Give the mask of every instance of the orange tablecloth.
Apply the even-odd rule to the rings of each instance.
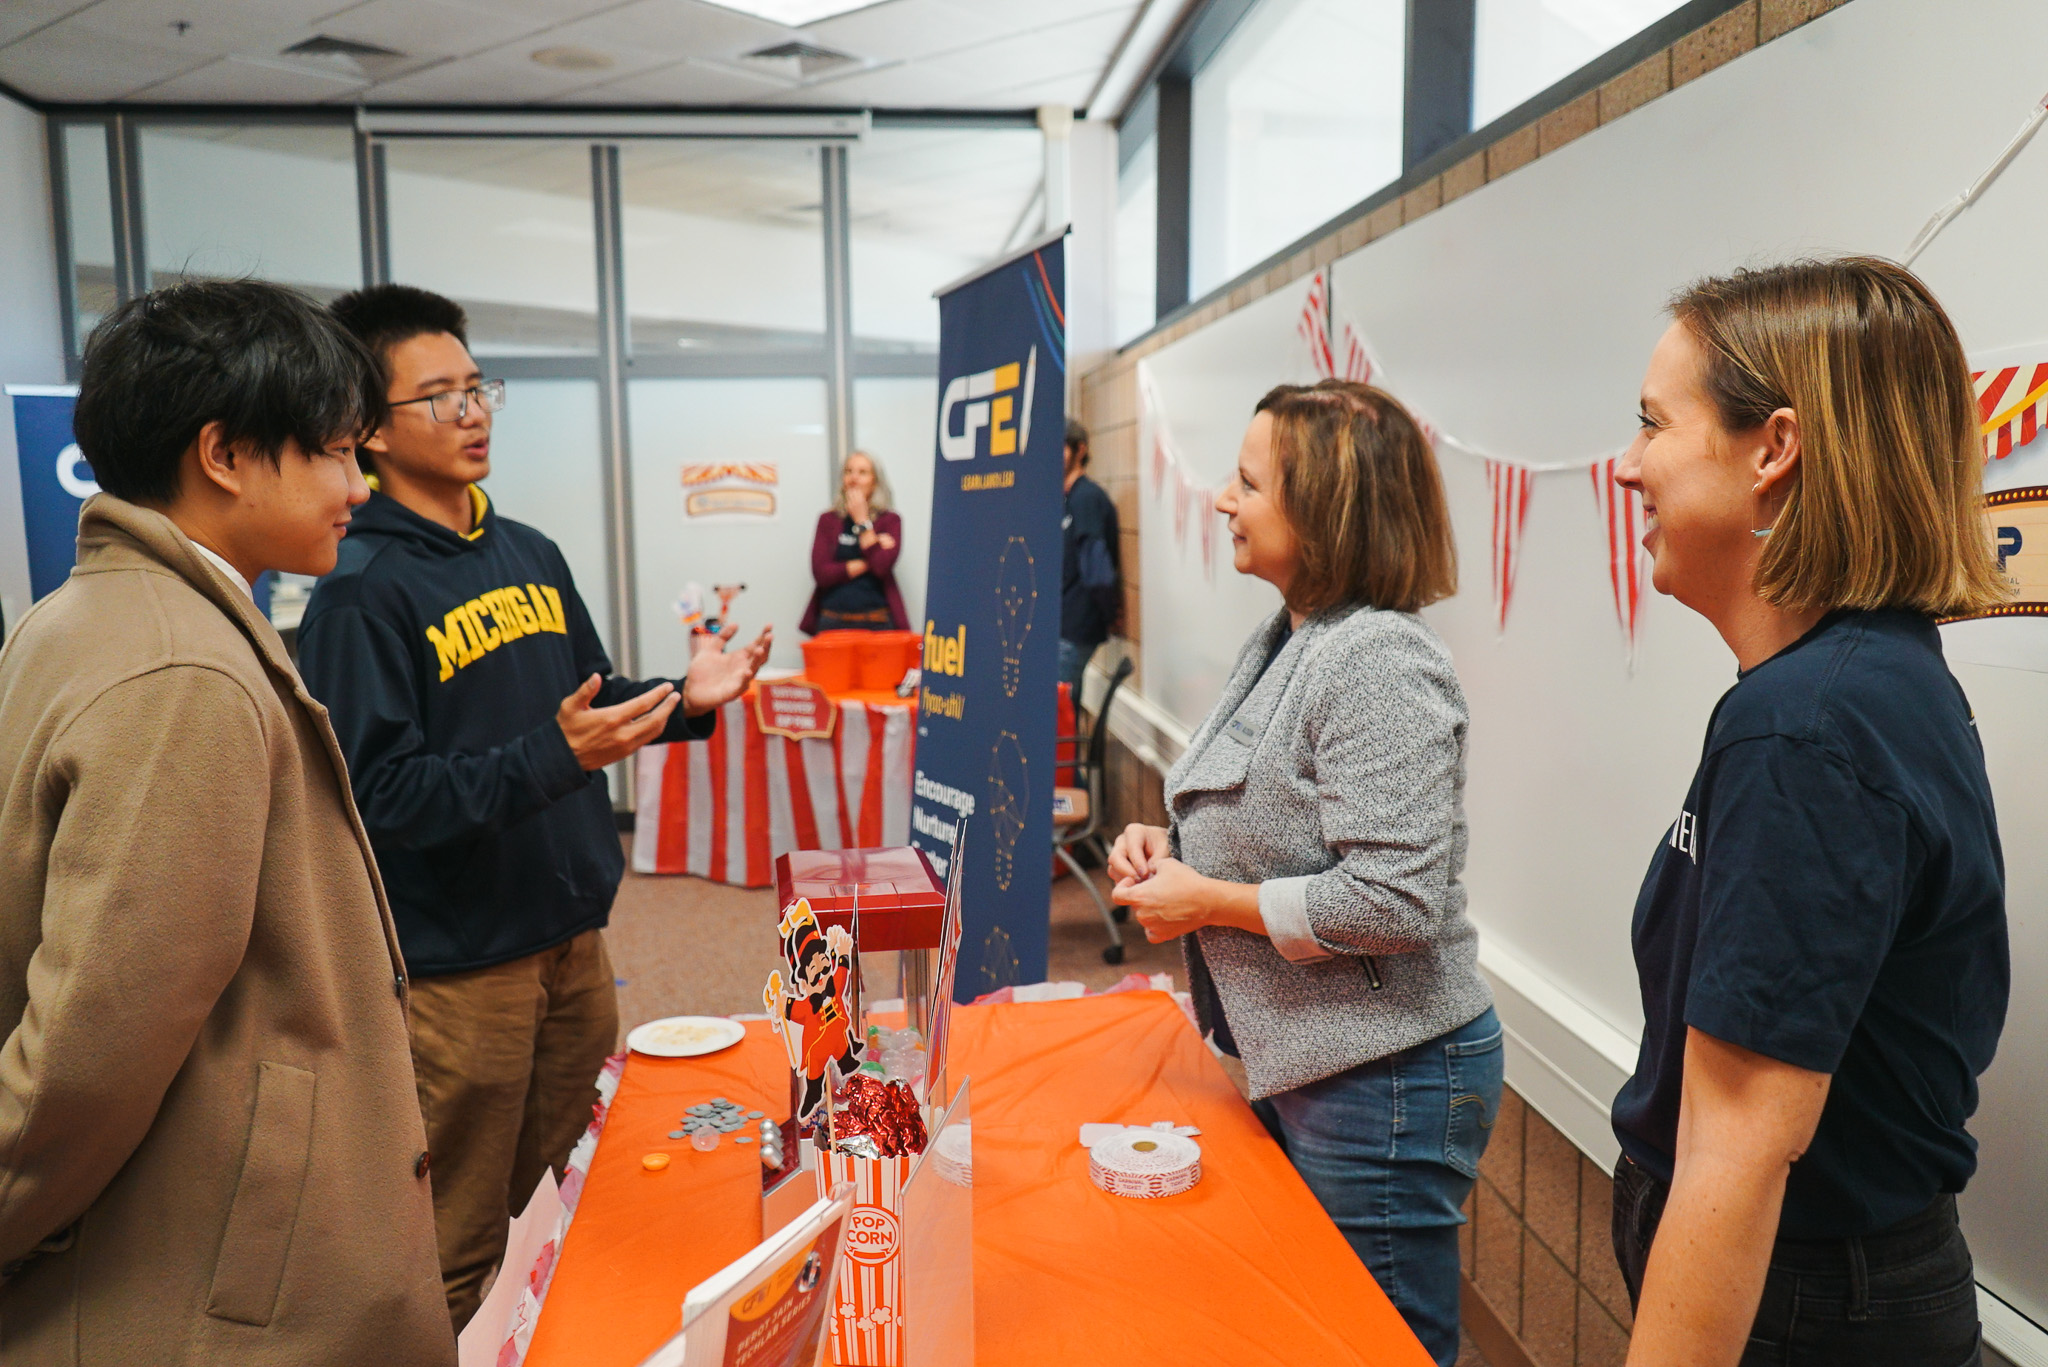
[[[972,1075],[977,1363],[982,1367],[1114,1367],[1147,1365],[1427,1367],[1429,1359],[1168,996],[1142,991],[1061,1002],[961,1008],[954,1013],[956,1071]],[[700,1060],[629,1059],[527,1358],[530,1367],[630,1367],[676,1330],[687,1289],[750,1247],[758,1227],[758,1163],[749,1146],[727,1144],[708,1156],[665,1138],[686,1106],[720,1095],[775,1115],[788,1104],[778,1045],[759,1022],[740,1047]],[[1112,1197],[1092,1187],[1076,1131],[1084,1121],[1146,1123],[1166,1119],[1200,1126],[1205,1176],[1191,1193],[1152,1202]],[[639,1158],[654,1148],[676,1155],[665,1173],[646,1174]]]

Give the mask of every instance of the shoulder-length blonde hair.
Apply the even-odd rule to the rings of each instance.
[[[893,510],[893,498],[890,486],[881,462],[867,451],[856,448],[848,453],[841,463],[833,496],[833,508],[844,517],[848,512],[844,483],[846,467],[856,455],[869,461],[874,474],[874,489],[869,501],[871,512]]]
[[[1800,447],[1797,475],[1774,521],[1756,573],[1755,590],[1769,603],[1792,610],[1899,607],[1937,616],[1975,613],[2007,599],[1983,514],[1981,445],[1972,382],[1959,338],[1943,308],[1919,279],[1899,265],[1875,257],[1798,261],[1695,282],[1673,299],[1670,312],[1696,337],[1706,355],[1704,383],[1725,429],[1748,432],[1782,408],[1797,415]]]
[[[1456,552],[1440,475],[1431,446],[1413,417],[1391,396],[1367,384],[1331,379],[1312,386],[1282,385],[1265,394],[1254,412],[1272,414],[1278,504],[1296,536],[1302,560],[1288,588],[1288,606],[1305,614],[1354,603],[1395,611],[1413,611],[1456,593]]]

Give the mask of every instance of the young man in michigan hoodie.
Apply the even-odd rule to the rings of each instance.
[[[103,492],[84,504],[74,574],[23,618],[0,657],[0,1304],[0,1361],[14,1367],[90,1363],[239,1367],[358,1363],[453,1367],[457,1357],[438,1279],[425,1141],[408,1053],[405,968],[334,734],[248,590],[263,569],[324,573],[366,493],[351,447],[384,406],[373,361],[315,302],[281,287],[244,281],[184,283],[125,302],[99,324],[85,346],[74,430]]]
[[[539,531],[497,515],[480,485],[490,472],[490,434],[504,388],[482,376],[466,347],[466,317],[451,300],[406,286],[378,286],[342,297],[333,311],[382,363],[391,417],[364,444],[372,489],[334,571],[315,588],[299,629],[299,664],[313,693],[329,703],[413,976],[413,1054],[430,1149],[441,1269],[454,1326],[466,1324],[504,1247],[508,1216],[526,1203],[545,1167],[560,1169],[589,1120],[597,1075],[617,1036],[616,987],[601,935],[625,864],[602,770],[650,742],[708,738],[719,706],[744,690],[768,653],[769,632],[740,650],[700,649],[682,681],[638,682],[616,677],[559,549]]]

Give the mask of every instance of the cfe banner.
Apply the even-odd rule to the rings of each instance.
[[[33,599],[40,600],[63,584],[75,562],[78,517],[84,500],[99,491],[91,467],[84,461],[72,435],[72,416],[77,391],[75,386],[8,385],[5,392],[12,398],[19,460],[22,504]]]
[[[1046,975],[1052,836],[1053,771],[1062,556],[1065,325],[1062,233],[940,292],[940,384],[924,646],[910,838],[947,877],[956,818],[968,820],[956,996],[961,1002],[1004,986],[1039,981]]]
[[[101,491],[72,434],[77,386],[7,385],[4,391],[12,400],[17,441],[23,516],[33,599],[40,600],[64,584],[75,564],[79,515],[85,500]],[[271,575],[258,576],[252,591],[260,612],[269,613]]]

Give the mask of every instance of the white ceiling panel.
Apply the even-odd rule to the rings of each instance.
[[[370,102],[467,103],[502,102],[505,89],[521,89],[523,103],[568,97],[613,78],[646,70],[666,60],[656,55],[625,51],[605,52],[616,64],[603,70],[562,70],[532,61],[532,52],[555,46],[553,32],[536,38],[531,36],[486,53],[452,61],[377,84],[367,98]]]
[[[959,76],[944,64],[908,63],[790,90],[777,98],[786,103],[828,107],[951,107],[959,104],[977,88],[972,80]]]
[[[1029,27],[1042,27],[1111,11],[1124,11],[1127,16],[1138,7],[1134,0],[1030,0],[1029,6],[1019,6],[1012,0],[947,0],[952,4],[980,15],[1000,18],[1021,13],[1029,17]]]
[[[1090,93],[1143,4],[1131,0],[890,0],[797,30],[700,0],[105,0],[0,0],[0,78],[41,99],[88,102],[142,98],[170,102],[493,104],[768,105],[909,108],[1013,106],[1021,102],[1078,102]],[[795,38],[850,54],[862,65],[800,81],[793,69],[755,70],[745,54]],[[406,56],[381,68],[371,61],[364,88],[341,61],[280,56],[286,46],[320,34],[386,47]],[[532,52],[547,47],[582,48],[612,59],[609,67],[572,72],[531,62]]]
[[[316,25],[320,33],[371,43],[414,57],[464,56],[492,49],[546,26],[544,21],[513,13],[456,4],[448,0],[371,0],[326,16]]]
[[[85,7],[91,0],[6,0],[0,6],[0,45],[12,42]]]
[[[121,40],[141,42],[199,56],[237,54],[253,56],[271,56],[286,45],[310,34],[313,21],[337,9],[337,0],[211,0],[202,7],[189,0],[99,0],[67,20],[68,25]]]
[[[670,63],[652,71],[588,88],[575,95],[575,102],[623,105],[721,105],[763,100],[773,103],[791,90],[788,83],[766,76],[698,62]]]
[[[1035,23],[1035,18],[1025,19],[1015,7],[1009,7],[1000,17],[983,14],[948,0],[895,0],[891,3],[808,26],[804,31],[807,40],[854,55],[915,59],[987,42]]]
[[[0,48],[0,80],[43,98],[74,101],[107,101],[121,99],[136,90],[205,64],[206,56],[181,54],[158,46],[112,38],[90,32],[67,20]]]
[[[576,43],[659,54],[674,59],[693,57],[733,57],[798,36],[793,31],[695,0],[637,0],[583,20],[548,30],[548,42]]]
[[[259,103],[288,104],[354,97],[368,82],[339,75],[324,75],[296,67],[232,56],[136,92],[136,98],[154,102]]]

